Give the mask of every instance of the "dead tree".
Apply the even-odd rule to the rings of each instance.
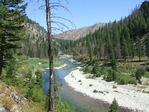
[[[53,47],[54,47],[52,43],[53,39],[54,39],[53,36],[53,31],[57,31],[56,30],[62,33],[63,32],[64,32],[62,27],[63,27],[68,30],[70,30],[69,27],[62,22],[61,22],[53,19],[56,19],[63,20],[68,22],[73,26],[76,28],[75,26],[70,20],[63,17],[57,16],[58,15],[54,13],[53,14],[51,10],[58,10],[58,8],[62,8],[64,10],[70,14],[68,15],[71,15],[70,11],[64,6],[60,3],[60,0],[57,0],[57,2],[51,2],[51,0],[45,0],[45,5],[43,5],[39,7],[38,8],[33,10],[33,11],[40,10],[44,10],[46,12],[46,16],[47,32],[48,49],[49,65],[49,102],[48,111],[53,112],[55,111],[54,106],[55,108],[55,97],[54,99],[55,93],[54,89],[55,87],[55,82],[54,84],[55,80],[53,64],[54,63],[53,58]],[[56,24],[57,27],[51,25],[53,24],[51,23]],[[40,1],[42,0],[36,0],[36,3]],[[33,2],[35,0],[29,0]],[[67,2],[68,4],[67,0],[65,0]]]
[[[49,71],[50,69],[49,76],[49,80],[50,84],[48,85],[50,85],[49,90],[49,108],[48,110],[52,112],[54,112],[55,102],[54,104],[55,100],[54,98],[55,94],[53,93],[55,93],[54,89],[55,85],[54,83],[55,79],[53,65],[53,52],[52,39],[53,39],[52,35],[53,37],[52,33],[52,29],[54,30],[58,30],[62,32],[63,32],[61,28],[52,27],[51,24],[54,23],[58,25],[56,26],[62,26],[69,30],[69,29],[64,23],[57,21],[52,20],[52,18],[58,18],[66,21],[72,24],[73,26],[74,24],[68,19],[66,19],[62,17],[56,16],[55,14],[51,14],[51,9],[56,9],[57,11],[57,8],[61,8],[60,7],[64,9],[68,12],[70,13],[69,10],[59,3],[51,3],[50,0],[45,0],[46,6],[46,16],[47,30],[48,44],[48,48],[49,64]],[[44,6],[39,7],[41,8]]]
[[[49,64],[49,70],[50,70],[49,74],[50,72],[49,76],[50,80],[49,78],[50,83],[49,86],[50,84],[49,93],[50,94],[49,101],[49,109],[48,110],[52,112],[54,111],[54,78],[53,63],[53,57],[52,44],[52,40],[51,25],[51,11],[49,3],[50,3],[50,0],[45,0],[46,4],[46,16],[47,30],[48,44],[48,50]]]

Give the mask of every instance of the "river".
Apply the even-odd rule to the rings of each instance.
[[[109,108],[109,104],[106,103],[102,101],[96,100],[87,96],[86,96],[83,94],[75,91],[70,87],[68,86],[64,79],[64,77],[70,73],[73,70],[80,66],[82,66],[81,65],[70,61],[70,58],[66,57],[61,57],[63,58],[59,59],[68,65],[60,69],[55,69],[56,80],[58,81],[60,86],[58,87],[59,89],[60,95],[62,100],[66,100],[70,106],[71,106],[75,107],[75,111],[78,112],[108,112]],[[42,72],[43,75],[45,80],[44,81],[44,93],[47,94],[49,87],[49,72],[50,71],[46,70]],[[120,112],[130,112],[130,111],[123,108],[119,108]]]

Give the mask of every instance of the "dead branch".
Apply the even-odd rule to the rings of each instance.
[[[69,8],[67,8],[63,5],[59,3],[50,3],[50,8],[52,9],[54,7],[62,8],[72,16],[71,12],[67,9]]]
[[[68,27],[64,24],[62,22],[56,21],[51,21],[51,23],[56,23],[54,24],[60,25],[64,27],[69,30],[70,30],[69,27]]]

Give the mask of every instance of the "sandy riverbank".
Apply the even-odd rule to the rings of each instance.
[[[60,69],[68,65],[66,64],[63,65],[59,67],[54,67],[54,69]]]
[[[71,72],[70,73],[69,75],[65,77],[65,80],[68,84],[70,86],[75,90],[95,99],[103,100],[104,101],[110,103],[112,102],[115,97],[118,102],[119,106],[122,106],[127,108],[132,109],[136,112],[149,112],[149,94],[141,92],[144,90],[145,91],[149,91],[149,87],[143,87],[140,85],[135,85],[137,86],[131,85],[117,85],[116,83],[112,82],[108,82],[104,81],[102,77],[101,78],[93,79],[87,79],[86,77],[92,74],[85,74],[81,71],[79,71],[80,68],[77,69]],[[94,92],[96,91],[97,93]]]
[[[68,65],[66,64],[63,65],[59,67],[54,67],[54,69],[60,69]],[[48,69],[50,68],[45,68]]]

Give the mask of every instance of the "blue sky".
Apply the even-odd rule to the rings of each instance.
[[[61,8],[58,10],[52,12],[56,13],[59,16],[61,16],[70,20],[75,24],[76,28],[80,28],[93,25],[97,23],[103,23],[112,22],[115,20],[120,20],[120,19],[128,16],[136,6],[140,6],[143,1],[146,1],[144,0],[67,0],[69,2],[67,4],[65,0],[61,0],[61,3],[68,8],[71,13],[71,15],[66,11],[65,11]],[[43,10],[39,10],[38,8],[43,5],[45,0],[26,0],[24,1],[28,2],[28,6],[26,10],[27,16],[31,19],[35,21],[45,28],[46,28],[45,17],[45,11]],[[74,28],[69,22],[63,21],[69,28],[72,29]],[[57,1],[55,0],[50,0],[53,1]],[[40,2],[35,2],[38,1]]]

